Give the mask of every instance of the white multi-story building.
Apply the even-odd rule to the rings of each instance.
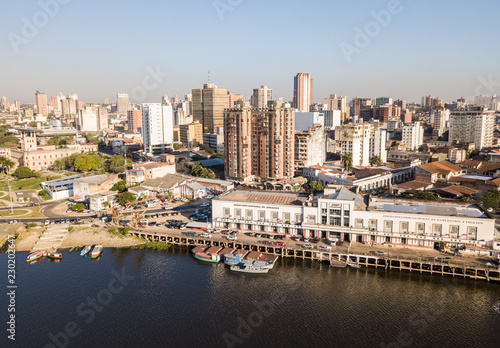
[[[326,158],[326,141],[324,129],[320,124],[316,124],[309,128],[307,132],[297,131],[295,133],[295,150],[294,154],[295,158],[295,170],[296,174],[301,174],[301,168],[317,165],[322,166]]]
[[[487,246],[493,242],[495,230],[495,220],[487,216],[478,208],[464,204],[452,203],[424,203],[413,201],[373,200],[366,205],[361,197],[343,188],[333,194],[311,198],[306,195],[289,194],[273,192],[261,192],[235,191],[212,200],[212,214],[214,226],[234,229],[302,235],[306,237],[326,238],[363,243],[389,243],[429,247],[434,247],[444,242],[451,246],[463,245],[476,246]]]
[[[173,143],[173,114],[172,105],[169,103],[146,103],[142,105],[142,134],[145,153],[163,153],[167,147]]]
[[[321,112],[324,114],[324,129],[327,130],[333,130],[337,127],[341,126],[342,118],[342,114],[341,110],[325,110]]]
[[[449,144],[462,143],[474,143],[476,149],[481,149],[493,146],[493,134],[495,123],[495,111],[489,110],[482,107],[470,107],[465,109],[456,110],[451,113],[450,118]]]
[[[424,128],[419,121],[412,124],[405,125],[402,130],[402,144],[407,145],[407,150],[415,150],[419,148],[423,143]]]
[[[324,129],[325,125],[325,116],[324,112],[299,112],[295,111],[295,131],[306,131],[315,124],[320,124]]]
[[[78,115],[78,129],[81,131],[98,131],[97,120],[97,115],[96,111],[93,107],[89,106],[87,106],[83,109],[79,110]]]
[[[272,89],[271,89],[266,86],[262,85],[260,88],[256,89],[253,90],[252,100],[252,104],[251,104],[253,108],[265,108],[268,106],[268,102],[272,100]]]
[[[445,108],[441,105],[436,105],[438,106],[433,107],[431,111],[430,118],[430,122],[433,126],[433,136],[441,136],[444,132],[450,119],[450,110]]]
[[[352,124],[344,125],[335,129],[335,139],[339,139],[341,150],[341,155],[348,153],[352,153],[353,166],[369,166],[371,158],[378,155],[383,163],[387,161],[387,151],[385,146],[386,136],[386,129],[381,128],[379,122],[374,122],[372,123]]]
[[[117,94],[117,113],[122,115],[126,115],[129,108],[129,98],[127,93],[121,93]]]

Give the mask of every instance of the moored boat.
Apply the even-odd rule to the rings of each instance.
[[[251,264],[239,263],[241,264],[230,266],[230,270],[238,272],[248,273],[261,274],[268,273],[269,269],[270,268],[265,268],[258,266],[256,266]]]
[[[46,254],[46,252],[44,251],[36,251],[30,254],[29,254],[26,260],[27,263],[32,262],[37,260],[45,256]]]
[[[90,251],[92,247],[93,246],[87,245],[89,246],[85,246],[80,253],[81,256],[83,256],[87,255]]]
[[[343,268],[347,267],[347,263],[343,261],[333,260],[330,261],[330,266],[334,267]]]
[[[97,258],[102,255],[103,250],[103,246],[99,244],[95,246],[91,254],[91,258]]]
[[[49,259],[58,260],[62,260],[62,253],[53,252],[49,252],[48,251],[47,256]]]
[[[71,247],[69,251],[71,254],[74,250],[75,252],[76,247]]]
[[[261,261],[259,260],[253,262],[253,265],[256,266],[263,268],[272,269],[274,266],[274,262]]]
[[[236,265],[242,262],[242,260],[243,254],[225,254],[224,257],[224,263],[227,265],[231,266]]]
[[[194,258],[201,261],[213,263],[217,263],[220,262],[220,255],[218,254],[214,254],[203,252],[197,252],[195,253],[194,254]]]
[[[359,268],[362,266],[356,263],[351,263],[353,262],[347,264],[349,265],[347,266],[355,268]]]

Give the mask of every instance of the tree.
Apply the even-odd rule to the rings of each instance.
[[[60,170],[64,168],[65,164],[63,160],[56,160],[55,162],[54,160],[52,167],[53,165],[53,169],[58,170]]]
[[[118,172],[123,170],[125,165],[125,160],[123,156],[121,155],[113,155],[109,160],[109,170],[111,171]]]
[[[109,201],[105,201],[104,200],[103,205],[105,208],[109,208],[110,206],[110,202]]]
[[[74,164],[74,170],[77,171],[81,172],[85,172],[97,169],[100,167],[100,161],[94,156],[85,154],[81,154],[75,159]]]
[[[498,191],[494,189],[490,189],[486,194],[478,198],[478,201],[483,209],[494,208],[500,208],[500,191]]]
[[[342,163],[346,172],[350,172],[352,170],[353,166],[353,160],[352,153],[344,153],[346,154],[342,155]]]
[[[376,155],[374,155],[370,160],[371,165],[374,166],[380,166],[382,164],[382,160],[381,160],[380,156]]]
[[[317,181],[316,180],[312,181],[308,184],[309,192],[315,193],[320,192],[322,192],[324,188],[323,189],[323,185],[321,181]]]
[[[174,143],[173,146],[174,150],[178,150],[182,148],[183,147],[182,144],[176,143]]]
[[[121,194],[116,200],[117,203],[131,203],[135,202],[136,198],[135,197],[132,193],[128,192],[125,192]]]
[[[200,146],[204,149],[202,150],[204,150],[208,153],[213,155],[216,152],[208,145],[204,144]]]
[[[215,178],[215,174],[211,172],[206,168],[205,168],[198,162],[196,162],[192,167],[190,173],[190,175],[197,176],[195,177],[209,178],[213,179]]]
[[[428,150],[428,145],[426,144],[424,144],[422,145],[418,148],[419,153],[420,152],[427,152]]]
[[[12,175],[18,178],[19,179],[29,178],[33,176],[33,172],[27,167],[25,166],[21,166],[17,168]]]
[[[210,158],[210,159],[219,158],[224,158],[224,154],[222,153],[217,153],[213,154]]]
[[[123,192],[127,191],[127,185],[126,180],[122,180],[116,183],[115,183],[111,189],[112,191],[116,191]]]
[[[15,163],[6,157],[0,156],[0,172],[7,173],[9,172],[12,167],[14,167]]]
[[[100,143],[99,139],[95,137],[92,133],[87,133],[83,136],[86,138],[88,144],[89,143],[98,144]]]
[[[85,209],[85,205],[81,203],[78,203],[76,204],[72,207],[73,212],[74,211],[83,211]]]

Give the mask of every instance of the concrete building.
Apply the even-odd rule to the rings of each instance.
[[[309,73],[298,73],[294,78],[294,88],[293,103],[293,107],[299,111],[306,112],[310,112],[310,107],[313,103],[313,79]]]
[[[163,177],[168,174],[176,174],[175,156],[170,157],[168,162],[163,163],[155,162],[151,162],[143,164],[134,164],[133,169],[126,169],[126,179],[127,185],[134,185],[139,184],[147,180],[151,179],[155,179]]]
[[[149,103],[145,104],[142,104],[142,128],[141,132],[143,137],[144,151],[147,153],[159,154],[165,152],[166,149],[173,144],[173,112],[171,104],[159,103]]]
[[[47,96],[45,92],[41,90],[37,90],[35,95],[36,99],[37,113],[42,115],[44,116],[48,116],[48,111]]]
[[[142,126],[142,111],[138,109],[132,109],[127,111],[127,120],[128,130],[131,131],[137,132],[141,130]]]
[[[226,110],[224,114],[225,176],[233,180],[248,181],[256,179],[263,181],[294,177],[294,110],[290,108],[285,108],[278,102],[270,102],[267,109],[253,109],[247,104],[240,103],[237,108]]]
[[[342,110],[325,110],[320,113],[323,113],[324,117],[324,129],[327,130],[333,130],[337,127],[341,126],[343,118],[344,120],[345,118],[345,114],[344,117],[341,111]]]
[[[316,124],[320,124],[325,129],[325,114],[322,112],[299,112],[295,111],[295,131],[305,131],[307,132],[309,128]]]
[[[448,150],[448,159],[451,163],[455,163],[464,161],[466,160],[467,152],[465,149],[453,148]]]
[[[269,101],[272,101],[272,89],[271,89],[266,86],[262,85],[260,88],[256,89],[253,90],[253,92],[251,104],[253,108],[266,108],[268,104]]]
[[[335,129],[335,138],[340,142],[341,150],[341,154],[352,153],[353,162],[352,166],[361,166],[365,167],[370,165],[370,161],[373,156],[379,156],[383,164],[387,161],[387,151],[385,146],[386,136],[386,129],[381,128],[380,122],[374,122],[372,123],[350,124],[344,125]]]
[[[380,97],[375,99],[375,104],[378,108],[378,106],[388,105],[392,106],[393,104],[393,99],[390,97]]]
[[[117,96],[117,113],[121,115],[127,115],[127,114],[129,107],[129,98],[127,93],[118,93]]]
[[[82,200],[88,200],[90,196],[96,194],[108,191],[120,180],[117,174],[110,175],[106,174],[101,174],[103,175],[98,175],[78,178],[73,180],[73,191],[75,199]]]
[[[222,127],[218,127],[216,133],[204,133],[203,136],[203,144],[206,145],[210,146],[211,149],[218,153],[224,153],[224,128]]]
[[[73,196],[73,181],[81,177],[81,175],[75,175],[59,179],[42,182],[40,186],[47,191],[53,200],[57,200],[69,198],[69,197]]]
[[[419,121],[418,121],[413,124],[405,125],[402,129],[402,144],[407,146],[407,150],[417,150],[423,143],[424,128]]]
[[[108,114],[107,109],[99,105],[94,104],[90,104],[84,107],[78,111],[77,125],[77,129],[81,131],[99,131],[103,130],[108,129]]]
[[[200,122],[203,126],[203,133],[214,133],[217,127],[223,126],[224,120],[224,111],[228,106],[228,93],[227,89],[217,88],[214,84],[208,83],[203,86],[203,89],[192,89],[193,120]]]
[[[451,112],[450,119],[449,142],[450,145],[458,143],[474,143],[476,149],[480,150],[493,145],[493,133],[495,125],[495,111],[485,109],[482,107],[472,107],[472,106],[465,109],[458,109]]]
[[[447,183],[451,177],[460,175],[462,172],[462,168],[459,166],[451,163],[447,161],[439,161],[437,162],[428,163],[418,166],[415,170],[415,180],[422,182],[435,183],[439,182],[442,183]]]
[[[183,124],[179,126],[180,140],[182,144],[186,144],[195,142],[198,144],[203,144],[203,128],[202,124],[197,121],[189,124]]]
[[[440,137],[444,132],[447,126],[450,119],[450,110],[445,108],[442,103],[441,103],[433,107],[432,106],[430,117],[430,122],[433,126],[433,136]]]
[[[327,106],[325,107],[323,111],[339,111],[341,116],[341,120],[344,122],[346,118],[347,114],[347,98],[344,96],[338,96],[335,94],[331,94],[329,98],[326,98],[322,100],[322,104]]]
[[[495,232],[495,220],[487,216],[478,208],[464,204],[423,203],[414,201],[373,199],[366,205],[362,197],[344,188],[332,194],[310,198],[306,195],[272,192],[259,192],[235,191],[212,200],[212,218],[215,227],[264,232],[320,238],[350,242],[368,243],[390,243],[434,248],[445,242],[450,246],[466,245],[471,246],[484,246],[492,242]]]
[[[323,128],[320,124],[316,124],[309,128],[307,132],[299,131],[295,131],[295,159],[294,163],[295,167],[295,174],[298,175],[302,174],[301,168],[317,165],[322,166],[326,158],[326,136]]]

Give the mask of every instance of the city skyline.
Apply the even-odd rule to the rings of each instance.
[[[36,1],[6,4],[4,11],[10,14],[0,25],[4,38],[0,44],[3,54],[2,75],[9,83],[0,87],[0,95],[26,103],[33,103],[33,91],[43,89],[53,96],[60,92],[77,93],[85,102],[100,102],[106,98],[112,102],[117,93],[128,93],[133,103],[158,101],[163,94],[180,96],[207,82],[207,71],[212,71],[212,83],[249,98],[254,88],[265,85],[273,89],[273,95],[290,101],[293,97],[293,76],[300,72],[310,73],[315,79],[314,103],[333,94],[363,97],[389,96],[419,103],[421,96],[429,94],[449,100],[481,94],[500,94],[500,76],[495,75],[500,49],[494,45],[499,26],[494,16],[500,4],[490,3],[487,8],[463,1],[422,2],[398,1],[360,1],[355,5],[338,2],[317,1],[309,5],[296,1],[265,3],[261,1],[203,1],[154,3],[146,1],[141,4],[111,1],[106,3],[47,0],[53,7],[42,6]],[[291,55],[261,54],[273,51],[277,46],[290,47]],[[144,16],[149,19],[139,27],[128,24]],[[148,48],[147,54],[142,50],[122,50],[135,44]],[[118,6],[122,8],[122,16],[109,16]],[[164,41],[167,36],[172,38],[164,44],[158,44],[160,38]],[[90,18],[96,25],[92,27],[85,25]],[[209,30],[209,38],[199,34]],[[486,47],[489,54],[482,54]],[[170,34],[183,33],[177,37]]]

